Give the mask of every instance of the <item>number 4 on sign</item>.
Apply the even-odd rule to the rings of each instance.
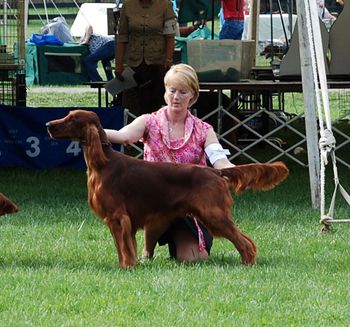
[[[73,154],[74,156],[78,156],[82,150],[78,141],[72,141],[67,148],[66,151],[67,154]]]

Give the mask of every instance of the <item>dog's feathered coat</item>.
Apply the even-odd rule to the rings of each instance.
[[[237,249],[245,265],[253,264],[256,259],[256,247],[253,241],[239,230],[233,221],[231,211],[233,202],[230,188],[239,193],[245,189],[260,190],[269,190],[288,176],[288,168],[281,162],[266,164],[248,164],[220,170],[203,166],[148,162],[130,157],[113,150],[101,125],[98,117],[93,111],[73,110],[66,117],[47,123],[48,133],[55,138],[77,140],[81,142],[87,167],[88,183],[88,201],[91,208],[109,227],[116,245],[120,266],[124,268],[136,266],[136,230],[143,228],[145,232],[145,242],[144,255],[152,256],[157,240],[169,227],[174,220],[187,214],[192,214],[200,220],[214,237],[223,237],[231,241]]]
[[[17,213],[18,209],[15,203],[2,193],[0,191],[0,216],[7,214]]]

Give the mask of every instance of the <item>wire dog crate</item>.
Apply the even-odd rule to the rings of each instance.
[[[0,0],[0,104],[10,105],[25,106],[26,104],[26,93],[25,74],[24,70],[25,64],[25,8],[24,4],[25,0]]]

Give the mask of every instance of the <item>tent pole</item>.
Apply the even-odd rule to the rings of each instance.
[[[3,5],[3,32],[4,40],[8,37],[7,32],[7,25],[8,27],[7,18],[7,0],[4,0]],[[7,41],[4,41],[3,41],[5,45]]]
[[[290,40],[291,40],[293,32],[293,10],[294,12],[293,4],[293,0],[289,0],[287,4],[288,4],[288,12],[289,28],[289,32]]]
[[[27,33],[28,23],[29,5],[29,0],[25,0],[24,3],[24,18],[23,16],[24,22],[24,34],[26,37]]]
[[[304,97],[305,117],[305,123],[307,146],[309,173],[312,204],[314,208],[319,208],[320,204],[320,162],[318,142],[318,135],[316,111],[316,104],[313,75],[310,42],[308,35],[309,34],[304,32],[307,31],[306,18],[306,10],[304,0],[296,0],[299,43],[302,83]]]
[[[250,0],[250,9],[249,14],[250,18],[249,21],[248,34],[248,38],[249,40],[253,40],[255,43],[255,52],[256,50],[258,45],[259,37],[259,26],[260,6],[260,0]],[[256,64],[256,56],[254,56],[253,65],[254,67]]]
[[[285,25],[283,18],[283,14],[281,5],[280,0],[277,0],[278,9],[279,13],[282,26],[284,35],[285,37],[287,47],[287,51],[289,48],[289,41],[286,30]]]
[[[271,46],[271,66],[274,59],[274,43],[273,26],[273,1],[271,0],[269,0],[270,18],[270,28]]]
[[[18,56],[20,64],[24,66],[25,58],[25,25],[26,22],[25,17],[25,0],[19,0],[18,3],[18,17],[19,21],[18,34],[18,44],[19,48],[18,49],[19,51]]]
[[[211,26],[212,24],[211,31],[212,29],[211,34],[211,39],[214,40],[214,12],[215,8],[214,1],[216,0],[212,0],[212,9],[211,7],[212,13],[212,21]]]

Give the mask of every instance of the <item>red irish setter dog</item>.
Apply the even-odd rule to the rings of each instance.
[[[113,149],[95,112],[80,110],[73,110],[64,118],[51,121],[46,124],[50,136],[59,139],[79,140],[82,145],[87,168],[88,203],[90,207],[108,226],[114,239],[118,254],[119,264],[122,268],[134,267],[136,263],[136,231],[143,228],[145,237],[144,255],[152,257],[157,240],[169,227],[176,218],[192,214],[205,225],[212,236],[229,239],[240,253],[243,264],[248,265],[255,263],[257,250],[253,241],[246,235],[242,233],[234,223],[231,211],[233,203],[230,188],[236,192],[240,192],[246,189],[257,190],[267,190],[272,188],[279,182],[285,179],[288,174],[288,168],[281,162],[266,164],[248,164],[220,170],[193,165],[148,162],[127,156]]]
[[[2,193],[0,191],[0,216],[7,214],[9,214],[16,213],[18,210],[17,206],[6,196]]]

